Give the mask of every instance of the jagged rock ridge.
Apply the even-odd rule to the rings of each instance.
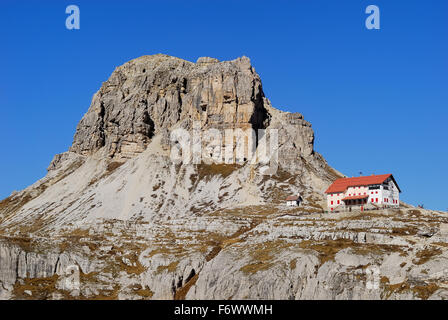
[[[176,58],[163,55],[141,57],[131,61],[116,69],[95,95],[89,110],[78,125],[71,151],[81,154],[89,154],[105,147],[108,156],[131,157],[145,149],[153,136],[178,124],[188,126],[187,121],[192,119],[200,121],[205,126],[213,126],[219,128],[251,127],[264,129],[267,125],[267,112],[264,104],[261,80],[251,65],[249,59],[244,57],[233,61],[220,62],[216,60],[200,58],[196,64]]]

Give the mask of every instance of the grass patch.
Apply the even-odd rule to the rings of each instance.
[[[88,186],[91,186],[95,184],[102,179],[110,175],[117,169],[124,164],[124,162],[120,162],[115,161],[108,163],[108,164],[105,171],[102,175],[95,177],[89,182]]]
[[[191,175],[192,182],[197,179],[199,180],[210,180],[211,177],[216,176],[220,176],[225,179],[229,176],[236,170],[241,166],[234,164],[200,164],[196,166],[197,170],[197,175]]]
[[[321,265],[328,261],[333,261],[336,254],[341,250],[351,246],[355,243],[349,240],[331,240],[323,242],[318,242],[311,240],[304,240],[299,243],[299,247],[303,249],[310,249],[318,252]]]
[[[171,262],[169,265],[165,266],[158,266],[156,273],[159,274],[166,270],[168,272],[172,272],[176,271],[177,267],[179,263],[178,261],[174,261],[176,262]]]
[[[89,295],[88,300],[118,300],[118,294],[120,290],[120,286],[115,284],[112,290],[104,290],[102,291],[98,294],[91,297]]]
[[[419,265],[426,263],[428,261],[435,256],[440,255],[442,252],[442,250],[438,248],[429,248],[427,249],[422,250],[418,252],[417,251],[416,258],[418,259],[414,259],[413,262],[414,264]]]
[[[112,161],[114,162],[110,162],[107,166],[106,171],[107,174],[111,174],[112,173],[118,168],[124,164],[124,162],[120,162]]]
[[[214,246],[211,251],[207,254],[206,259],[207,262],[212,260],[213,258],[217,256],[217,255],[222,249],[223,248],[219,245],[215,246]]]
[[[294,259],[290,261],[289,266],[291,270],[295,269],[296,267],[297,262],[296,259]]]
[[[270,241],[262,243],[257,244],[251,247],[250,255],[255,262],[244,266],[239,270],[244,273],[249,274],[253,274],[259,271],[266,270],[270,268],[274,265],[273,260],[278,253],[287,248],[293,245],[284,241],[278,240],[276,241]]]
[[[417,234],[419,230],[418,228],[413,226],[409,226],[409,227],[396,228],[392,228],[392,234],[397,235],[415,235]]]
[[[161,245],[161,246],[155,249],[150,251],[145,257],[146,258],[150,258],[157,254],[169,255],[182,256],[185,252],[184,248],[181,246],[177,246],[169,247]]]
[[[1,201],[0,202],[0,212],[1,212],[6,215],[15,212],[22,207],[34,198],[31,195],[27,194],[19,196],[11,196]]]
[[[26,252],[29,252],[33,250],[34,244],[32,239],[28,237],[8,237],[0,236],[0,238],[10,244],[16,245]]]
[[[444,247],[448,247],[448,243],[444,242],[435,242],[430,245],[435,245]]]
[[[382,277],[380,282],[384,289],[382,296],[383,299],[388,299],[394,294],[401,294],[406,292],[410,292],[414,293],[414,295],[423,300],[427,300],[430,296],[440,288],[437,284],[433,283],[423,283],[413,286],[409,283],[405,281],[400,283],[394,284],[393,285],[389,284],[389,279],[386,277]]]
[[[412,215],[414,215],[418,217],[422,215],[421,211],[419,210],[418,210],[412,209],[414,210],[409,210],[408,213]]]
[[[257,263],[252,263],[244,266],[239,270],[243,272],[244,273],[249,274],[253,274],[259,271],[261,271],[269,269],[271,266],[272,268],[273,263],[267,262],[255,262]]]
[[[305,249],[310,249],[318,252],[321,265],[328,261],[334,261],[335,256],[339,251],[347,248],[351,248],[354,254],[361,255],[376,254],[380,255],[389,252],[403,252],[400,246],[389,245],[379,244],[364,244],[356,243],[350,240],[346,239],[339,239],[337,240],[316,241],[310,240],[305,240],[299,243],[299,247]]]
[[[426,300],[436,291],[440,288],[437,284],[433,283],[427,283],[429,284],[420,285],[412,287],[411,290],[421,299]]]
[[[135,293],[141,297],[148,299],[150,299],[154,294],[149,288],[149,287],[144,288],[140,285],[136,285],[133,289]]]
[[[16,299],[25,300],[33,299],[34,300],[42,300],[49,299],[52,294],[56,292],[56,284],[58,277],[56,274],[50,277],[40,278],[27,278],[23,279],[23,283],[21,285],[20,281],[16,281],[13,290],[13,294]],[[24,292],[26,291],[31,292],[31,295]]]
[[[174,295],[174,300],[185,300],[185,298],[187,294],[190,289],[196,282],[198,278],[198,274],[196,274],[189,280],[188,280],[186,284],[182,287],[177,290],[176,291]]]

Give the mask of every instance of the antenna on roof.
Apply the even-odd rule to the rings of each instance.
[[[363,175],[362,171],[360,171],[359,174],[361,177]]]

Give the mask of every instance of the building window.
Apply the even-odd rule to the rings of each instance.
[[[378,198],[376,198],[376,203],[378,203]]]
[[[333,201],[331,201],[331,205],[333,205]]]
[[[371,200],[372,204],[374,201],[374,199],[372,197]]]
[[[337,204],[340,204],[340,200],[339,201],[338,199]]]

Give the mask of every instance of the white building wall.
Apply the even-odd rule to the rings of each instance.
[[[353,196],[364,195],[368,195],[368,187],[364,186],[361,186],[357,187],[350,187],[344,192],[335,193],[331,194],[327,194],[327,206],[331,212],[331,208],[335,208],[340,205],[343,204],[342,199],[346,197]]]
[[[380,187],[379,189],[369,190],[367,191],[369,196],[368,202],[371,203],[376,204],[378,205],[382,203],[383,193],[382,195],[382,190]]]
[[[346,196],[354,196],[367,195],[368,189],[368,187],[364,186],[360,186],[358,187],[349,187],[346,192]]]
[[[331,212],[331,208],[334,208],[342,204],[342,200],[345,196],[344,197],[344,193],[340,192],[341,193],[327,194],[327,206]]]
[[[393,180],[389,178],[387,182],[389,190],[384,190],[382,184],[379,189],[369,190],[369,186],[350,187],[344,192],[335,193],[331,194],[327,194],[327,208],[331,211],[341,204],[343,204],[342,199],[350,196],[369,195],[368,203],[372,203],[379,206],[387,205],[388,206],[399,206],[399,191]]]
[[[385,195],[383,196],[388,199],[388,202],[385,204],[392,206],[399,206],[399,192],[398,188],[395,184],[392,179],[388,179],[390,180],[387,182],[389,190],[384,190]]]

